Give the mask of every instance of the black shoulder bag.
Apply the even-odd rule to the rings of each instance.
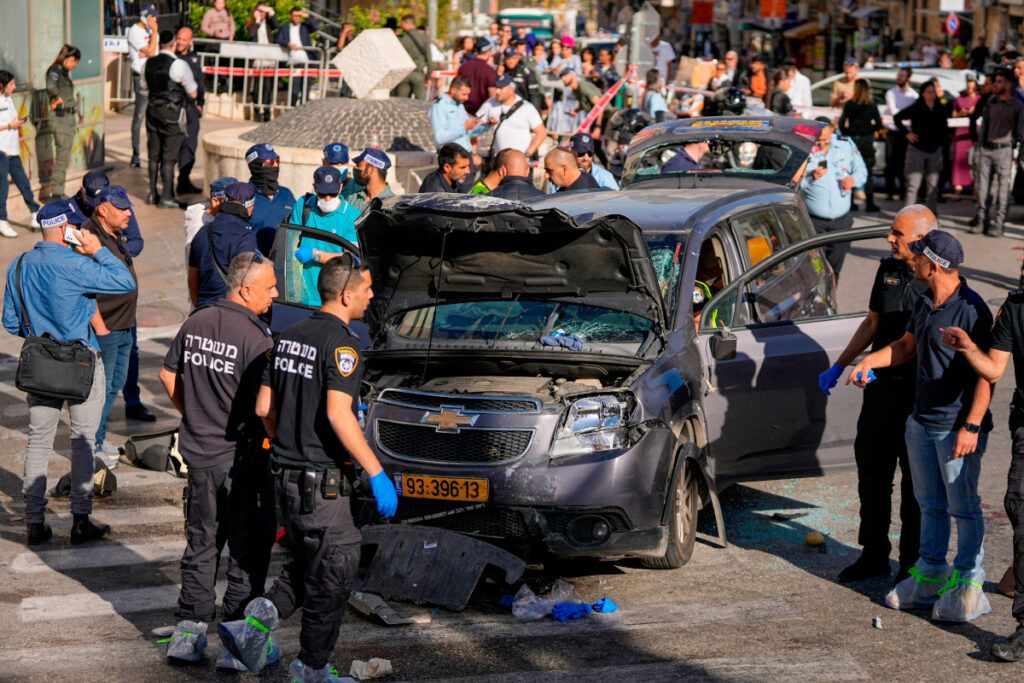
[[[493,170],[494,157],[497,134],[504,122],[519,110],[527,101],[521,98],[511,106],[506,112],[501,115],[498,123],[493,132],[491,144],[487,158],[483,162],[483,167],[481,170],[481,180]]]
[[[27,334],[20,353],[15,382],[17,388],[35,396],[77,402],[81,402],[87,399],[92,389],[96,358],[93,351],[80,340],[61,342],[48,333],[34,337],[27,315],[21,290],[21,279],[22,255],[18,260],[15,275],[15,283],[20,309],[20,317]]]

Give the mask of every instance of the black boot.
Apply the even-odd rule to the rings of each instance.
[[[52,529],[48,524],[42,523],[27,523],[26,528],[26,544],[31,546],[46,543],[52,538]]]
[[[879,576],[888,576],[891,572],[888,556],[864,551],[855,562],[841,571],[838,576],[838,582],[843,583],[849,583]]]
[[[1002,661],[1011,662],[1017,662],[1024,658],[1024,625],[1007,638],[1005,642],[999,643],[994,643],[991,647],[991,652],[992,656]]]
[[[111,530],[109,525],[97,525],[92,522],[87,514],[73,514],[73,524],[71,532],[71,543],[75,545],[104,538]]]

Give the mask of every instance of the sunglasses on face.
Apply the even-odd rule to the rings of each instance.
[[[262,264],[264,260],[263,256],[258,252],[253,252],[252,256],[241,281],[243,285],[247,278],[250,271],[254,264]]]

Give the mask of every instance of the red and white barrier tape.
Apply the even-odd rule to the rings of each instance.
[[[614,85],[606,91],[599,101],[591,110],[588,115],[580,125],[575,132],[578,133],[586,132],[603,112],[603,110],[611,100],[627,82],[636,70],[636,65],[630,65],[625,75]]]

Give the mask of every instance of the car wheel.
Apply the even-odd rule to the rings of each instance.
[[[672,498],[672,508],[669,520],[669,536],[668,547],[664,556],[653,558],[644,558],[642,562],[645,567],[659,569],[674,569],[684,566],[691,558],[696,538],[696,530],[699,507],[699,491],[696,469],[692,466],[684,464],[684,470],[678,479]]]

